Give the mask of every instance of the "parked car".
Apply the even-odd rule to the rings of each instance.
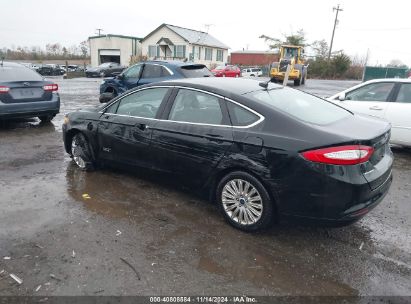
[[[241,70],[236,66],[229,65],[225,66],[221,65],[223,66],[218,66],[214,69],[210,71],[217,77],[240,77],[241,75]]]
[[[44,64],[46,65],[41,65],[37,70],[37,71],[40,75],[47,76],[56,76],[63,75],[65,72],[65,70],[59,67],[61,66],[54,64]]]
[[[185,78],[208,77],[213,76],[206,66],[202,64],[186,63],[179,61],[149,61],[147,62],[139,63],[130,67],[117,77],[104,80],[100,86],[100,102],[107,102],[118,95],[123,93],[128,90],[135,87],[155,82],[166,80]]]
[[[411,147],[411,79],[377,79],[368,81],[348,89],[331,97],[330,100],[352,111],[378,117],[389,121],[392,125],[392,129],[390,141],[393,144]]]
[[[117,75],[121,73],[125,68],[125,67],[115,62],[106,62],[94,68],[90,68],[86,70],[86,77],[108,77]]]
[[[86,170],[94,168],[100,164],[121,164],[128,168],[141,167],[160,172],[163,177],[167,172],[173,180],[187,184],[194,189],[207,189],[212,200],[216,202],[228,222],[235,227],[247,231],[253,231],[264,228],[271,224],[277,216],[291,216],[347,224],[364,216],[384,198],[391,184],[393,156],[388,143],[391,126],[387,122],[367,116],[355,114],[330,102],[294,89],[249,79],[196,78],[160,82],[131,90],[98,109],[78,111],[69,114],[64,118],[63,135],[65,149],[80,168]]]
[[[243,69],[241,73],[243,77],[257,77],[262,76],[262,72],[261,68],[245,68],[247,69]]]
[[[50,122],[56,114],[59,113],[60,105],[60,98],[58,92],[58,85],[50,81],[45,80],[41,75],[31,69],[16,63],[5,62],[0,65],[0,120],[19,118],[37,117],[43,122]]]

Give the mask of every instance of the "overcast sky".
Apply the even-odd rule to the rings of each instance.
[[[324,39],[329,43],[331,37],[335,14],[332,8],[338,4],[344,9],[339,15],[339,21],[335,36],[333,50],[343,50],[351,56],[365,57],[369,48],[369,64],[385,64],[396,58],[411,67],[411,1],[407,0],[376,1],[368,0],[341,0],[337,1],[323,0],[295,0],[287,1],[263,0],[251,1],[215,0],[197,1],[191,0],[157,1],[115,0],[71,0],[63,1],[41,0],[0,0],[1,7],[0,28],[0,47],[23,46],[40,46],[44,48],[46,44],[58,42],[66,46],[77,44],[96,33],[96,28],[104,28],[104,34],[119,34],[143,37],[162,23],[167,23],[198,30],[206,30],[205,24],[210,24],[208,32],[230,47],[232,51],[244,49],[255,50],[264,50],[268,48],[264,40],[257,38],[262,34],[281,38],[283,34],[289,34],[301,28],[305,31],[308,42]]]

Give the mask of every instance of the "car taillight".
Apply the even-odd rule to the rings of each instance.
[[[369,160],[375,150],[372,147],[360,145],[347,145],[345,146],[340,146],[320,149],[308,151],[301,153],[304,158],[310,161],[318,163],[332,164],[337,165],[353,165],[363,163]]]
[[[9,87],[4,86],[0,86],[0,94],[3,93],[8,93],[10,89]]]
[[[56,84],[51,84],[47,85],[44,85],[43,87],[44,91],[57,91],[58,89],[58,85]]]

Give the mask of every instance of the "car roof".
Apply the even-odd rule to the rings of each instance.
[[[381,78],[379,79],[375,79],[369,80],[361,84],[375,83],[382,82],[400,82],[411,83],[411,79],[407,78]]]
[[[186,62],[175,60],[153,60],[149,61],[143,62],[140,63],[157,64],[163,64],[167,66],[179,66],[177,67],[192,65],[202,65],[204,64],[199,64],[192,62],[188,61]]]
[[[25,67],[24,65],[20,63],[8,62],[4,61],[2,65],[0,60],[0,68],[1,66],[8,67]]]
[[[149,85],[160,85],[185,86],[208,90],[218,92],[223,95],[227,93],[232,94],[242,95],[254,91],[263,90],[263,88],[258,84],[262,81],[252,79],[234,78],[208,77],[204,77],[200,78],[189,78],[166,81],[160,83],[156,83]],[[280,85],[269,83],[269,89],[278,87],[282,87]]]

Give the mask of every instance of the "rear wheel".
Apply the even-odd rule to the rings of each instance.
[[[93,161],[92,160],[90,147],[88,142],[84,135],[82,133],[78,133],[73,136],[71,146],[71,155],[73,158],[73,160],[79,168],[86,171],[94,169]]]
[[[56,115],[43,115],[45,116],[40,116],[38,117],[42,123],[47,123],[51,121],[55,116]]]
[[[237,171],[228,174],[221,180],[217,188],[216,196],[218,200],[219,207],[227,222],[236,228],[248,232],[260,230],[266,228],[273,223],[274,217],[274,211],[273,204],[267,191],[260,181],[251,175],[245,172]]]
[[[301,80],[301,75],[300,78],[294,80],[294,86],[300,86]]]

